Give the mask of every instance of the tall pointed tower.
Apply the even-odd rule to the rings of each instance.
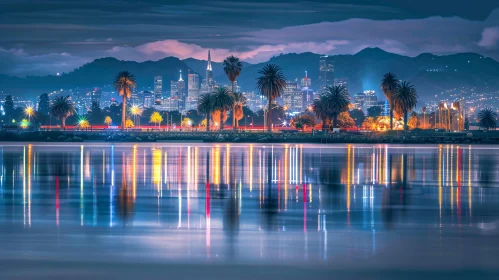
[[[206,74],[206,82],[208,86],[212,86],[213,84],[213,76],[212,71],[211,58],[210,49],[208,52],[208,58]]]

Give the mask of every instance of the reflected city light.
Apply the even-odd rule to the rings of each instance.
[[[496,186],[499,182],[497,146],[431,145],[424,146],[366,145],[249,144],[189,143],[181,145],[168,143],[114,144],[64,143],[63,148],[46,143],[19,145],[11,144],[0,147],[0,221],[19,225],[19,238],[34,237],[41,232],[51,245],[60,237],[58,245],[65,250],[68,242],[83,242],[87,247],[102,246],[114,255],[114,250],[125,255],[141,251],[145,257],[156,256],[167,259],[191,258],[197,260],[233,259],[237,260],[322,261],[326,264],[359,251],[367,258],[378,257],[395,245],[405,250],[417,250],[418,238],[438,238],[437,250],[444,248],[443,253],[454,250],[456,236],[479,234],[480,238],[488,238],[495,224]],[[396,240],[387,237],[392,236],[405,236]],[[27,241],[24,246],[31,249]]]

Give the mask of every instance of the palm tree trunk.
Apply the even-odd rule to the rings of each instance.
[[[65,130],[65,128],[66,124],[65,126],[66,117],[62,117],[64,118],[61,118],[62,124],[62,129]]]
[[[408,118],[407,120],[408,116],[408,112],[406,110],[404,113],[404,132],[407,132],[407,128]]]
[[[211,115],[207,114],[207,120],[206,127],[206,131],[209,131],[210,127],[210,116]]]
[[[232,123],[233,129],[236,129],[237,128],[236,124],[235,111],[235,107],[236,103],[234,102],[232,110],[232,114],[233,118]],[[232,94],[236,93],[234,91],[234,81],[231,81],[232,85]]]
[[[337,119],[338,115],[336,114],[334,114],[333,117],[333,129],[336,128],[337,123]]]
[[[393,130],[393,110],[394,112],[393,103],[393,98],[391,98],[390,107],[390,130]]]
[[[326,130],[326,124],[327,126],[326,121],[327,121],[325,117],[322,121],[322,131],[325,132]]]
[[[123,96],[122,109],[122,130],[126,129],[125,128],[126,116],[126,92]]]
[[[425,129],[425,112],[423,112],[423,122],[422,129]]]
[[[223,131],[224,127],[224,125],[225,121],[223,120],[224,116],[224,112],[226,111],[222,110],[220,112],[220,130]]]
[[[267,128],[268,132],[269,132],[273,131],[271,130],[272,124],[272,113],[271,104],[271,100],[272,99],[268,98],[268,104],[267,121]]]

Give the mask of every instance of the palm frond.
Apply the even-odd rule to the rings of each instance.
[[[113,84],[116,90],[120,96],[124,96],[127,98],[131,98],[131,95],[133,90],[136,86],[136,80],[134,75],[127,71],[120,71],[116,76]]]
[[[281,96],[286,86],[286,79],[281,68],[277,65],[273,64],[266,64],[263,69],[257,72],[262,75],[257,79],[257,88],[261,94],[269,100],[275,100],[276,98]]]
[[[239,58],[232,56],[230,56],[225,59],[223,63],[224,67],[224,71],[228,77],[231,82],[234,82],[236,79],[240,74],[242,70],[242,64],[239,59]]]

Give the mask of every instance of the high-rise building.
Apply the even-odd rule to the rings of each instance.
[[[199,98],[200,90],[199,75],[194,73],[190,73],[189,75],[188,73],[188,93],[186,105],[186,110],[191,110],[196,109],[197,105],[197,102]]]
[[[131,95],[130,102],[128,102],[132,105],[142,105],[143,99],[142,95],[143,93],[137,90],[133,90]]]
[[[319,64],[319,86],[321,90],[333,85],[334,81],[334,62],[333,57],[326,55],[324,55],[320,57]]]
[[[211,58],[210,49],[208,52],[208,59],[206,73],[206,84],[209,85],[213,85],[214,81],[213,80],[212,67],[211,62]]]
[[[381,109],[381,116],[389,116],[390,112],[390,108],[388,100],[385,99],[384,101],[378,101],[377,104]]]
[[[379,106],[378,103],[377,97],[374,90],[366,90],[362,93],[358,93],[354,95],[354,102],[355,108],[364,111],[364,113],[367,113],[367,109],[374,106]]]
[[[155,99],[154,94],[149,91],[145,91],[142,93],[143,103],[143,107],[146,108],[152,108],[155,102]]]
[[[312,86],[312,81],[310,77],[308,77],[308,73],[309,72],[305,71],[305,77],[301,79],[301,87],[304,88],[311,88]]]
[[[49,97],[47,93],[44,93],[39,96],[37,104],[37,111],[41,113],[42,114],[48,114],[50,109],[50,104]]]
[[[354,104],[356,109],[364,110],[365,94],[363,93],[358,93],[354,95]]]
[[[374,106],[377,106],[378,101],[374,90],[365,90],[364,93],[365,97],[364,104],[364,112],[367,112],[367,109]]]
[[[91,93],[91,101],[92,103],[96,102],[100,107],[101,100],[102,90],[98,89],[99,88],[94,88],[94,89]]]
[[[254,91],[250,92],[243,92],[243,94],[246,98],[246,105],[254,112],[256,112],[263,109],[266,103],[266,99],[260,94],[256,93]]]
[[[182,77],[182,72],[180,69],[180,76],[178,81],[171,81],[170,98],[175,98],[179,100],[180,100],[179,110],[183,110],[184,109],[186,96],[185,89],[185,82]]]
[[[296,104],[294,107],[295,112],[299,112],[304,111],[313,103],[314,97],[314,93],[312,89],[312,83],[311,79],[308,77],[308,73],[309,72],[305,71],[305,77],[301,79],[301,93],[296,95],[294,98],[295,102],[293,103]],[[300,103],[300,106],[296,105]]]
[[[343,86],[347,91],[348,93],[348,79],[346,78],[335,78],[334,81],[334,86]]]
[[[215,81],[213,79],[210,50],[209,52],[208,50],[208,59],[206,73],[206,77],[201,84],[200,90],[200,94],[202,94],[209,93],[213,91],[215,85]]]
[[[154,93],[155,103],[160,104],[161,104],[162,100],[162,95],[163,89],[162,84],[163,86],[162,80],[162,76],[157,76],[155,77],[154,78]]]
[[[176,97],[171,97],[167,99],[166,99],[164,103],[166,112],[167,111],[181,111],[182,101],[182,100]]]
[[[286,85],[283,91],[282,96],[283,107],[284,107],[288,109],[291,107],[291,97],[293,93],[294,90],[296,90],[296,83],[294,83],[290,81],[286,81]]]

